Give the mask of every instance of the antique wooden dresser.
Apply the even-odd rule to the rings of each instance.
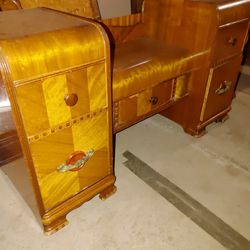
[[[98,193],[104,198],[115,191],[112,161],[112,134],[130,126],[154,114],[159,113],[179,123],[187,133],[198,136],[204,134],[205,128],[211,122],[225,120],[230,109],[242,56],[242,50],[246,41],[250,14],[250,0],[238,0],[234,1],[222,0],[144,0],[144,12],[101,21],[96,0],[76,1],[53,1],[7,0],[0,1],[2,9],[28,8],[43,5],[99,20],[97,22],[47,9],[36,9],[5,12],[0,13],[0,27],[3,31],[0,35],[0,61],[2,81],[6,87],[11,103],[17,129],[30,174],[41,218],[45,231],[49,234],[63,226],[66,222],[65,216],[70,211]]]
[[[40,216],[45,232],[49,234],[57,230],[66,224],[66,214],[74,208],[98,194],[103,198],[115,191],[112,158],[112,133],[110,96],[111,90],[109,69],[106,62],[109,61],[109,43],[105,34],[100,26],[65,14],[47,9],[34,9],[30,10],[5,12],[0,14],[0,65],[2,78],[10,99],[17,129],[26,161]]]
[[[129,16],[115,18],[103,21],[108,31],[116,42],[118,44],[132,40],[137,40],[138,37],[150,36],[161,40],[169,45],[178,46],[186,49],[191,53],[190,56],[196,56],[200,53],[209,52],[211,57],[202,59],[202,65],[207,64],[207,68],[200,72],[200,80],[193,80],[189,81],[188,92],[187,98],[179,98],[177,103],[172,107],[162,112],[163,115],[175,121],[181,125],[188,134],[199,136],[204,135],[206,126],[212,122],[226,120],[231,107],[231,102],[233,97],[240,65],[242,52],[244,46],[247,38],[247,32],[249,27],[250,5],[250,0],[181,0],[177,2],[174,0],[156,0],[158,1],[144,0],[144,13],[133,14]],[[100,11],[98,8],[97,0],[84,0],[64,1],[38,0],[34,1],[26,0],[0,0],[2,10],[29,8],[40,6],[44,6],[99,20],[101,19]],[[137,121],[146,117],[145,115],[139,116],[131,111],[127,110],[119,111],[123,106],[134,105],[141,97],[136,98],[131,98],[126,101],[118,101],[114,103],[114,130],[118,131]],[[160,24],[157,17],[162,17]],[[132,44],[136,49],[136,43]],[[141,5],[141,1],[137,2]],[[187,76],[190,78],[195,76]]]

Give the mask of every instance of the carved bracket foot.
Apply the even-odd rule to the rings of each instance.
[[[206,134],[207,134],[207,132],[206,128],[204,128],[200,130],[197,130],[197,133],[193,135],[194,137],[199,138],[200,138]]]
[[[45,235],[51,235],[55,233],[56,232],[61,229],[69,223],[66,218],[66,214],[65,216],[61,217],[47,225],[43,225],[44,227],[44,231]]]
[[[200,138],[206,134],[207,134],[207,132],[206,127],[202,127],[204,128],[196,129],[194,130],[189,128],[187,129],[184,128],[184,131],[194,137],[199,138]]]
[[[105,200],[115,193],[117,190],[116,186],[114,185],[108,187],[100,193],[99,197],[101,200]]]

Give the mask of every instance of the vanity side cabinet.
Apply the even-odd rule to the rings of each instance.
[[[207,83],[200,119],[200,125],[199,127],[200,131],[204,131],[206,126],[213,121],[222,122],[228,119],[228,113],[231,109],[231,103],[235,94],[235,90],[241,63],[243,50],[246,43],[249,25],[249,21],[248,17],[243,19],[235,20],[229,23],[220,25],[217,29],[214,46],[212,48],[212,55],[210,72]],[[223,17],[224,13],[218,9],[220,15]]]
[[[0,35],[0,59],[1,71],[11,104],[13,114],[30,178],[32,188],[34,192],[40,219],[44,228],[45,233],[50,234],[67,224],[66,214],[99,193],[101,198],[106,198],[115,191],[112,152],[111,89],[109,67],[109,43],[103,30],[97,24],[59,12],[42,8],[20,11],[5,12],[0,17],[1,28],[4,32]],[[12,29],[7,28],[10,22]]]
[[[180,19],[174,25],[170,22],[168,31],[165,36],[165,40],[171,43],[179,43],[191,51],[199,52],[204,51],[210,51],[210,56],[206,62],[204,60],[203,70],[198,73],[189,86],[189,95],[162,113],[165,116],[180,124],[186,132],[194,136],[200,137],[206,133],[206,126],[213,122],[225,121],[228,117],[228,113],[231,109],[231,104],[232,100],[235,95],[235,89],[242,58],[243,49],[245,45],[249,28],[250,8],[250,0],[242,1],[243,0],[230,1],[216,0],[218,1],[208,0],[201,1],[197,0],[188,0],[182,5],[173,7],[169,5],[169,10],[175,11],[179,10],[181,14],[176,16]],[[194,35],[190,36],[191,32]]]

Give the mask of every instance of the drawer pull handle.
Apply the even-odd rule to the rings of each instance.
[[[237,38],[233,37],[230,37],[228,41],[228,45],[229,44],[234,47],[237,43]]]
[[[224,94],[224,93],[228,92],[232,84],[232,82],[230,81],[224,80],[226,81],[223,81],[220,85],[218,89],[216,89],[215,93],[218,95]]]
[[[75,152],[71,155],[69,157],[66,162],[66,164],[62,164],[56,168],[59,173],[62,173],[70,171],[79,171],[93,155],[94,154],[94,150],[91,149],[86,152],[80,151]]]
[[[158,102],[158,97],[157,96],[154,96],[150,97],[149,101],[152,105],[156,105]]]
[[[71,107],[72,106],[76,105],[78,101],[78,96],[76,94],[72,93],[73,94],[68,94],[64,96],[64,100],[66,104],[67,105]]]

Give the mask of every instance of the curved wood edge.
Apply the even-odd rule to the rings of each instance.
[[[63,228],[64,227],[69,224],[69,223],[66,218],[66,215],[63,216],[59,218],[55,221],[54,220],[51,224],[47,225],[44,225],[44,234],[48,236],[49,236],[55,233],[59,230]]]
[[[101,200],[105,200],[111,196],[116,193],[117,189],[118,188],[114,185],[112,185],[108,187],[101,192],[100,191],[99,197]]]
[[[1,10],[13,10],[22,9],[22,6],[20,1],[18,0],[3,0],[1,1],[0,2],[0,6]]]

